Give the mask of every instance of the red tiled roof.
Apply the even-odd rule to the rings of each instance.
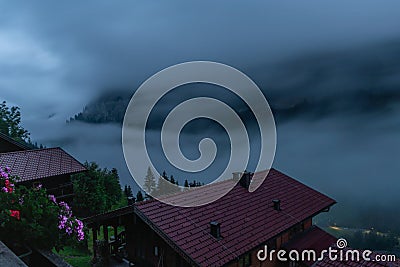
[[[336,203],[334,200],[276,170],[271,169],[262,185],[254,192],[250,193],[247,189],[237,185],[225,196],[214,202],[203,206],[186,208],[168,205],[155,200],[142,202],[136,205],[135,212],[139,216],[155,230],[173,247],[186,255],[195,264],[201,266],[221,266],[239,257],[300,222],[317,214],[328,207]],[[218,186],[222,186],[230,181],[225,181],[176,195],[169,198],[180,198],[193,199],[197,197],[208,197],[212,194],[218,192]],[[212,220],[221,223],[221,232],[222,238],[218,240],[211,236],[209,224]],[[280,199],[282,211],[273,210],[272,199]],[[264,171],[254,174],[253,180],[264,178],[268,172]]]
[[[4,153],[0,153],[0,166],[5,167],[7,166],[11,168],[11,174],[20,177],[19,182],[27,181],[66,174],[78,173],[86,170],[86,168],[70,155],[60,148],[49,148],[47,149],[40,149],[28,150]]]

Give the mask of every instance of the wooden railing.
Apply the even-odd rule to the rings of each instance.
[[[112,255],[121,259],[125,257],[126,239],[126,233],[127,232],[123,231],[121,233],[117,235],[116,239],[109,242],[109,249],[110,255]]]
[[[54,195],[57,199],[61,199],[69,197],[72,197],[74,194],[73,189],[73,185],[70,181],[69,183],[66,183],[58,185],[57,187],[49,188],[47,190],[48,193]]]

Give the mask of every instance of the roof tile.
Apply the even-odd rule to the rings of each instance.
[[[14,152],[0,153],[0,166],[5,167],[7,166],[11,168],[11,174],[19,177],[18,182],[30,181],[44,178],[66,174],[70,174],[85,171],[85,167],[70,155],[60,148],[49,148],[45,149],[39,149],[19,151]]]
[[[299,222],[315,215],[336,202],[332,199],[272,168],[269,172],[256,173],[253,177],[254,181],[267,177],[258,189],[252,193],[238,184],[227,194],[213,203],[198,207],[178,207],[165,204],[155,200],[142,202],[135,206],[160,230],[166,234],[168,238],[185,252],[191,258],[201,266],[220,266],[229,262],[259,245],[265,242]],[[194,200],[198,197],[207,197],[218,192],[217,188],[233,181],[224,181],[167,197],[170,199],[181,199]],[[221,225],[221,231],[222,239],[218,240],[210,235],[209,225],[210,221],[218,221]],[[273,210],[272,199],[280,199],[282,211]]]

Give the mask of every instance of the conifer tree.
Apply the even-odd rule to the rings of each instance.
[[[147,174],[144,180],[144,188],[146,192],[150,194],[154,192],[156,189],[156,181],[153,172],[152,172],[150,167],[148,167]]]
[[[139,202],[144,200],[144,199],[143,195],[141,191],[138,191],[136,197],[136,201]]]

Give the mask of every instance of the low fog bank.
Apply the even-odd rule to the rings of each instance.
[[[350,117],[336,116],[315,120],[292,120],[277,124],[277,131],[278,141],[274,167],[337,200],[339,202],[324,219],[332,223],[361,227],[377,227],[395,229],[400,223],[398,204],[400,200],[398,193],[400,186],[398,175],[400,168],[397,161],[400,157],[400,109],[390,114],[370,114],[363,116]],[[68,124],[53,123],[49,121],[33,123],[30,127],[33,139],[47,146],[60,146],[81,161],[97,161],[102,167],[117,168],[120,174],[122,186],[129,184],[138,189],[128,171],[122,154],[121,137],[121,126],[117,124],[92,124],[76,122]],[[182,185],[182,177],[175,175]]]
[[[46,122],[38,121],[34,123],[29,123],[32,138],[40,144],[50,147],[60,146],[82,163],[86,161],[90,162],[95,161],[102,167],[110,168],[116,168],[119,173],[121,181],[121,186],[134,184],[132,179],[126,166],[122,151],[121,140],[121,129],[120,125],[114,124],[91,124],[76,122],[69,124],[61,124],[55,121],[47,120]]]
[[[363,202],[378,201],[383,199],[394,200],[397,196],[400,183],[398,176],[400,169],[398,162],[400,155],[400,112],[397,111],[390,116],[381,116],[377,115],[353,118],[333,117],[315,121],[293,121],[277,125],[278,143],[274,166],[300,179],[309,185],[329,194],[334,193],[334,197],[351,196],[356,199],[363,198]]]
[[[399,192],[400,184],[399,176],[400,168],[398,161],[400,157],[400,109],[388,115],[376,114],[352,117],[332,117],[314,121],[293,121],[277,125],[278,141],[274,167],[333,198],[338,202],[329,213],[322,215],[316,220],[322,224],[335,224],[342,226],[357,228],[371,228],[400,233],[400,208],[398,204],[400,200]]]

